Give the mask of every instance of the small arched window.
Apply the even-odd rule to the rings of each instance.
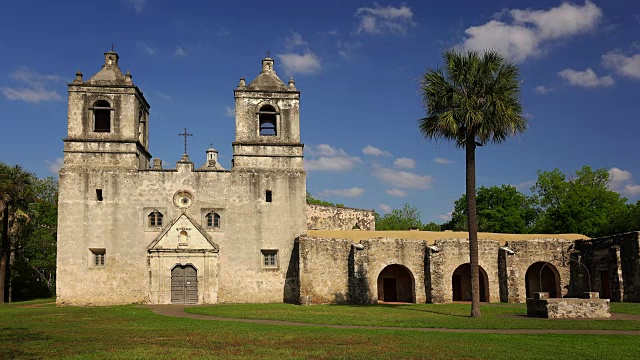
[[[98,100],[94,105],[92,109],[94,118],[94,132],[107,132],[107,133],[111,131],[111,113],[112,109],[110,105],[107,101],[103,100]]]
[[[220,215],[214,212],[209,212],[206,216],[207,227],[214,228],[219,228],[220,226]]]
[[[163,225],[163,214],[158,211],[159,210],[155,210],[148,215],[149,226],[154,227],[158,227]]]
[[[259,121],[259,136],[277,136],[277,114],[276,110],[273,106],[269,105],[265,105],[260,108],[258,113]]]

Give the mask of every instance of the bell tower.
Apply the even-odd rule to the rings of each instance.
[[[148,151],[149,117],[149,105],[138,87],[134,84],[130,73],[123,74],[119,66],[119,56],[115,51],[104,52],[104,64],[101,69],[87,81],[83,81],[83,75],[79,70],[73,82],[69,83],[68,116],[68,134],[64,142],[64,168],[80,167],[105,168],[148,169],[151,156]]]
[[[287,85],[279,78],[274,69],[274,60],[268,57],[262,60],[262,72],[247,86],[243,77],[234,93],[235,97],[236,125],[236,138],[233,144],[234,158],[234,168],[274,168],[302,170],[302,155],[303,145],[300,141],[300,126],[299,113],[300,93],[296,88],[292,77]]]

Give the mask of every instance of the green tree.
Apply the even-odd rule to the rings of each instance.
[[[45,179],[34,179],[33,187],[35,198],[29,207],[29,221],[19,234],[13,241],[15,250],[15,262],[11,267],[12,301],[18,301],[41,297],[47,297],[55,294],[57,214],[58,185],[56,179],[50,177]]]
[[[441,231],[442,229],[441,225],[438,224],[434,222],[430,222],[428,223],[423,225],[421,229],[423,231]]]
[[[402,209],[395,209],[381,217],[376,212],[376,230],[402,230],[419,229],[423,227],[420,217],[420,213],[418,209],[406,203]]]
[[[420,83],[427,116],[419,121],[420,132],[428,139],[442,139],[453,141],[456,146],[466,148],[466,185],[471,274],[472,302],[471,317],[480,317],[479,295],[478,248],[476,209],[475,152],[477,147],[490,142],[499,143],[504,142],[508,137],[526,130],[527,123],[522,114],[517,66],[507,61],[498,52],[488,51],[483,53],[471,52],[463,54],[450,50],[443,54],[445,64],[444,69],[429,69]]]
[[[12,244],[11,237],[15,235],[21,230],[21,226],[28,220],[28,207],[33,198],[33,187],[32,187],[34,176],[27,172],[17,165],[13,167],[0,163],[0,212],[2,219],[1,246],[0,247],[0,304],[9,300],[10,259]]]
[[[634,206],[630,206],[626,204],[627,199],[622,197],[616,192],[609,189],[610,175],[606,169],[593,170],[590,166],[583,166],[573,177],[569,178],[557,168],[551,171],[538,171],[538,180],[532,189],[540,199],[541,215],[535,226],[535,231],[545,233],[578,233],[593,237],[608,235],[622,231],[627,227],[633,225],[632,221],[625,222],[632,213],[638,213]]]
[[[536,220],[538,213],[535,197],[529,197],[518,191],[515,187],[508,185],[503,185],[500,187],[496,186],[488,187],[481,187],[477,189],[477,208],[478,230],[482,232],[507,233],[528,233]],[[463,194],[460,199],[456,200],[451,222],[447,223],[447,228],[456,231],[468,231],[467,218],[466,195]]]
[[[306,194],[306,198],[307,204],[318,205],[326,206],[339,207],[344,207],[344,205],[339,203],[334,203],[314,198],[307,190]]]

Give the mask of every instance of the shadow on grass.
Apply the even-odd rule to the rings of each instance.
[[[5,359],[38,359],[40,358],[24,350],[30,348],[27,346],[11,346],[11,344],[24,344],[26,340],[30,342],[35,341],[46,341],[51,339],[51,337],[37,332],[33,332],[26,328],[20,327],[0,327],[0,344],[4,344],[0,349],[0,358]]]

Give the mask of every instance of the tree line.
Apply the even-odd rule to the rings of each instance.
[[[57,212],[58,186],[57,180],[51,177],[41,179],[17,166],[10,166],[0,162],[0,302],[20,301],[35,298],[52,296],[55,292]]]
[[[610,188],[611,174],[604,168],[595,170],[588,166],[584,166],[574,174],[568,175],[557,169],[549,171],[538,171],[538,179],[531,188],[531,195],[526,195],[511,185],[478,187],[476,197],[476,205],[478,228],[479,232],[508,233],[542,233],[546,234],[577,233],[592,237],[598,237],[640,230],[640,201],[628,204],[629,200]],[[420,217],[420,213],[416,207],[406,204],[399,210],[394,210],[383,216],[376,214],[376,230],[401,230],[418,229],[426,231],[439,231],[443,230],[468,231],[467,202],[465,193],[455,203],[450,221],[440,224],[432,223],[422,224]]]

